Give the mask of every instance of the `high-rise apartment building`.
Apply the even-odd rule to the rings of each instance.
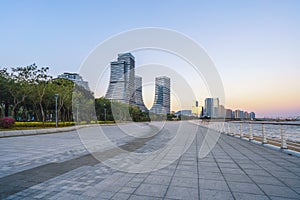
[[[250,119],[252,120],[256,118],[256,117],[254,112],[250,112],[249,116],[250,114]]]
[[[237,119],[244,119],[244,111],[240,110],[235,110],[234,113],[234,118]]]
[[[147,112],[148,112],[148,110],[145,105],[143,100],[142,91],[142,77],[139,76],[135,76],[135,91],[133,96],[136,107],[137,106],[142,110],[140,111]]]
[[[212,118],[216,118],[219,117],[219,98],[206,98],[205,101],[205,115]]]
[[[164,76],[160,77],[156,77],[155,82],[155,96],[154,103],[151,109],[150,108],[150,112],[158,114],[166,114],[170,113],[170,78],[166,77],[167,76]]]
[[[107,93],[106,94],[106,98],[112,100],[114,100],[125,103],[134,104],[134,99],[136,98],[132,98],[133,94],[134,94],[135,84],[135,60],[134,56],[130,53],[126,53],[122,54],[118,54],[118,57],[117,61],[115,61],[111,62],[111,68],[110,81]]]
[[[244,119],[250,119],[250,112],[249,114],[246,110],[244,113]]]
[[[224,106],[222,105],[219,106],[219,110],[218,117],[221,118],[225,118],[226,114],[226,110]]]
[[[225,118],[228,119],[232,119],[233,117],[233,111],[230,109],[226,109],[226,113]]]

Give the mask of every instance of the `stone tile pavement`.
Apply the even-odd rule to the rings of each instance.
[[[61,133],[48,135],[32,136],[0,139],[0,199],[223,199],[300,199],[300,159],[295,157],[226,135],[221,135],[217,143],[209,154],[203,159],[198,158],[198,152],[206,133],[206,128],[199,127],[195,138],[192,144],[182,156],[170,165],[162,169],[147,173],[127,173],[112,169],[92,157],[85,149],[81,143],[76,132]],[[111,126],[106,128],[112,140],[125,148],[138,152],[157,148],[170,139],[170,131],[168,137],[165,137],[166,132],[162,131],[157,135],[146,140],[137,140],[132,137],[119,133],[116,127]],[[166,123],[164,130],[172,130],[176,129],[177,123]],[[93,127],[87,131],[95,131]]]

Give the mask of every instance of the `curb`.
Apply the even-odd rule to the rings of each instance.
[[[25,130],[7,131],[0,131],[0,138],[14,137],[23,136],[29,136],[36,135],[49,134],[56,133],[73,131],[79,129],[83,128],[96,126],[100,126],[100,124],[92,124],[87,125],[77,125],[69,127],[57,128],[36,129],[29,130]],[[108,124],[104,124],[102,125],[106,125]]]

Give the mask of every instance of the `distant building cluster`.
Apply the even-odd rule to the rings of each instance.
[[[154,103],[151,109],[149,111],[144,104],[142,93],[142,77],[136,76],[135,73],[135,60],[134,56],[130,53],[125,53],[121,54],[118,54],[118,60],[111,62],[111,70],[109,86],[105,97],[108,99],[121,102],[126,104],[138,106],[142,111],[147,112],[151,112],[157,114],[165,114],[170,113],[170,78],[164,76],[160,77],[156,77],[155,82],[155,96]]]
[[[227,109],[222,105],[220,105],[219,100],[219,98],[206,98],[204,103],[204,107],[202,107],[201,117],[216,118],[236,119],[243,120],[247,120],[251,119],[251,120],[255,119],[255,113],[253,112],[249,112],[241,110],[235,110]]]
[[[247,120],[251,120],[255,119],[255,114],[254,112],[250,112],[239,110],[235,110],[227,109],[222,105],[220,105],[219,98],[206,98],[204,102],[204,106],[200,106],[198,101],[193,101],[192,108],[191,110],[181,110],[175,113],[177,117],[181,115],[192,117],[211,118],[223,118],[230,119]]]
[[[80,86],[81,86],[87,90],[89,90],[89,86],[87,81],[84,81],[82,77],[79,74],[75,73],[70,73],[66,72],[60,75],[58,75],[58,78],[62,78],[67,79],[72,81],[76,84]]]

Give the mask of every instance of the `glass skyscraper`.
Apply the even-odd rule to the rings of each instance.
[[[151,109],[150,108],[150,112],[158,114],[166,114],[170,113],[170,78],[166,77],[167,76],[163,76],[161,77],[157,77],[155,80],[155,96],[154,103]]]
[[[205,101],[205,112],[206,116],[213,118],[215,118],[219,117],[219,98],[206,98]]]
[[[135,76],[135,60],[134,56],[130,53],[124,53],[122,54],[118,54],[118,60],[111,62],[111,68],[110,81],[107,93],[106,94],[106,98],[112,100],[117,101],[128,104],[138,106],[142,111],[146,112],[149,110],[145,106],[143,101],[142,92],[142,77]]]
[[[138,76],[135,76],[135,92],[133,97],[134,99],[135,105],[139,107],[143,112],[148,112],[148,110],[145,106],[143,101],[142,92],[142,77]]]
[[[110,82],[106,96],[107,99],[114,100],[125,103],[134,104],[134,98],[131,97],[134,95],[135,83],[135,60],[134,56],[130,53],[126,53],[122,54],[118,54],[118,57],[117,61],[115,61],[111,62],[111,67]]]

